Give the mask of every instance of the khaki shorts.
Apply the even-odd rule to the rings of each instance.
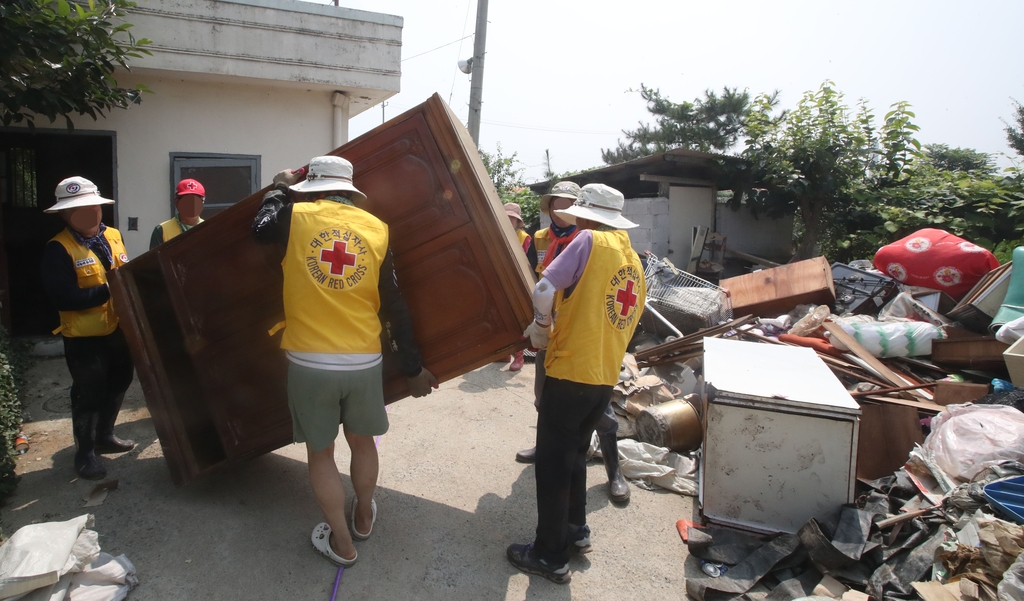
[[[355,371],[335,371],[314,369],[289,362],[288,381],[288,398],[293,424],[293,438],[296,443],[308,443],[314,452],[322,450],[331,445],[337,437],[339,424],[344,424],[350,434],[373,436],[385,434],[389,425],[383,397],[381,364],[367,369]]]

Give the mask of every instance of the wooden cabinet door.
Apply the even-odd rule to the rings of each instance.
[[[267,331],[283,318],[281,260],[283,248],[255,244],[250,228],[265,189],[118,270],[112,278],[116,307],[133,352],[141,382],[174,480],[179,485],[232,461],[263,454],[291,442],[291,426],[285,390],[287,361],[279,347],[280,333],[272,338]],[[368,196],[366,208],[388,224],[399,284],[411,312],[416,336],[426,366],[442,381],[454,378],[522,347],[521,333],[532,318],[532,274],[476,149],[464,128],[436,94],[430,100],[330,153],[352,161],[355,185]],[[385,399],[391,403],[408,395],[407,385],[385,343]]]

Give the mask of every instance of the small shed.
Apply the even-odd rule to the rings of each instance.
[[[744,205],[736,212],[719,197],[719,192],[730,190],[733,185],[722,166],[726,162],[743,160],[736,157],[684,149],[675,149],[626,162],[590,170],[564,178],[580,184],[603,183],[621,191],[626,199],[623,215],[640,226],[629,231],[634,249],[641,254],[646,250],[677,263],[686,261],[690,254],[693,228],[702,226],[725,237],[726,248],[780,262],[788,261],[792,254],[793,220],[791,216],[773,220],[763,215],[756,216]],[[542,181],[530,185],[531,190],[539,195],[546,193],[554,181]],[[550,223],[547,216],[542,216],[542,228]]]

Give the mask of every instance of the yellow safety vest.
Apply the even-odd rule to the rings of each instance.
[[[78,337],[101,336],[111,334],[118,326],[118,319],[115,312],[112,299],[108,299],[105,303],[99,306],[76,311],[59,311],[61,326],[52,333],[61,333],[66,337]],[[65,249],[72,260],[76,271],[78,287],[83,289],[96,287],[107,283],[106,271],[99,259],[89,248],[78,243],[69,230],[65,229],[50,240],[59,242]],[[120,232],[114,228],[106,227],[104,235],[110,246],[113,262],[111,269],[116,268],[129,262]]]
[[[547,249],[550,243],[550,228],[545,228],[536,231],[533,236],[534,244],[537,256],[537,264],[535,271],[539,274],[543,272],[544,268],[543,264]]]
[[[555,300],[558,312],[547,350],[545,368],[548,376],[585,384],[613,386],[617,383],[624,354],[642,313],[646,293],[643,268],[625,230],[593,231],[593,247],[583,274],[569,298],[564,298],[564,291],[558,291]]]
[[[282,348],[301,352],[324,353],[381,353],[378,284],[381,266],[388,247],[388,226],[369,213],[351,206],[328,200],[294,203],[285,258],[282,262],[284,281],[284,307],[287,326],[281,344]]]
[[[163,242],[167,242],[182,233],[181,225],[178,219],[176,217],[168,220],[160,224],[163,240]],[[204,221],[200,218],[197,224]]]
[[[523,229],[517,229],[516,232],[521,248],[525,241],[530,235]]]

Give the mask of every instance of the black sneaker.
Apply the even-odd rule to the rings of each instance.
[[[509,562],[523,572],[542,576],[558,584],[568,583],[571,579],[567,564],[560,566],[554,566],[539,558],[534,550],[532,542],[528,544],[515,544],[508,546],[507,555]]]
[[[569,540],[572,546],[571,548],[580,554],[587,554],[593,550],[590,538],[591,530],[587,524],[573,531],[571,526],[568,534]]]

